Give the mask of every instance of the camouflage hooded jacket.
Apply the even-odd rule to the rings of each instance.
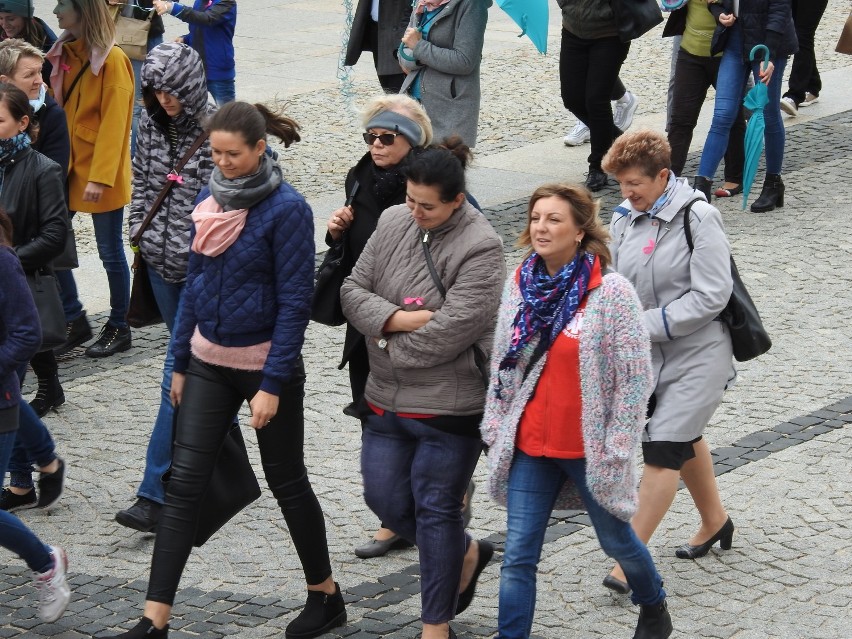
[[[149,52],[142,68],[141,77],[145,107],[139,124],[136,153],[133,162],[132,197],[129,216],[130,238],[136,233],[173,169],[180,161],[202,132],[202,124],[215,110],[215,106],[208,104],[206,81],[202,62],[197,52],[187,45],[169,42],[157,46]],[[213,168],[209,140],[205,142],[185,165],[139,243],[141,254],[148,266],[157,271],[166,282],[178,284],[186,280],[192,213],[197,195],[207,183]],[[183,107],[182,112],[173,118],[167,115],[155,96],[157,90],[176,96]]]

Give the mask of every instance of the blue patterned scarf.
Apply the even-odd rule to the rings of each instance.
[[[22,150],[28,148],[31,144],[31,137],[25,132],[21,132],[13,137],[6,139],[0,139],[0,193],[2,191],[5,175],[5,171],[10,159]]]
[[[677,179],[673,171],[669,171],[669,175],[666,187],[663,193],[655,202],[649,210],[645,212],[652,220],[660,210],[662,210],[671,198],[677,184]]]
[[[552,277],[547,272],[543,259],[535,252],[521,265],[519,284],[523,302],[513,322],[513,335],[510,347],[500,364],[500,370],[515,369],[520,353],[531,341],[536,334],[541,333],[541,339],[536,348],[536,352],[544,352],[549,349],[559,334],[574,316],[587,291],[596,255],[579,251],[574,259]]]

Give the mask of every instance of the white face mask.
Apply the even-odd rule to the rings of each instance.
[[[38,98],[29,100],[29,102],[33,110],[33,113],[35,113],[44,105],[46,97],[46,88],[45,84],[42,84],[40,90]]]

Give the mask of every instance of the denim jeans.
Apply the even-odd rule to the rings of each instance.
[[[21,401],[18,408],[19,424],[8,464],[10,475],[10,485],[17,488],[30,489],[34,488],[32,473],[34,472],[33,463],[41,467],[47,466],[56,459],[55,445],[49,432],[45,425],[26,401]],[[19,371],[19,377],[23,382],[24,367],[23,371]]]
[[[534,615],[536,596],[536,575],[547,525],[557,496],[565,481],[570,479],[579,490],[603,552],[620,563],[632,590],[631,598],[634,604],[655,605],[666,599],[661,578],[646,547],[635,534],[630,524],[615,517],[593,499],[586,484],[586,459],[559,459],[529,456],[517,449],[509,475],[507,511],[507,534],[499,588],[498,639],[517,639],[529,637]]]
[[[149,440],[146,455],[146,462],[142,481],[137,492],[137,496],[146,498],[161,504],[165,502],[165,490],[161,480],[171,463],[171,455],[174,412],[170,396],[171,382],[174,360],[171,339],[164,360],[160,405],[154,427]],[[176,321],[183,284],[172,284],[167,282],[153,269],[149,267],[148,271],[154,295],[169,332],[172,333]]]
[[[443,432],[413,419],[403,418],[387,410],[383,416],[370,415],[363,421],[361,462],[365,501],[386,526],[418,546],[421,572],[421,620],[429,625],[450,621],[454,616],[464,555],[472,539],[465,533],[462,518],[462,499],[481,452],[480,439]]]
[[[563,28],[559,64],[561,96],[565,107],[589,128],[591,150],[588,160],[590,168],[600,169],[602,159],[614,140],[622,133],[614,125],[610,100],[619,81],[619,72],[629,50],[629,43],[622,43],[618,37],[591,39],[579,38]]]
[[[719,164],[727,148],[731,130],[741,108],[746,78],[751,70],[757,83],[760,61],[746,62],[743,58],[742,29],[738,21],[728,30],[729,37],[721,60],[717,78],[717,88],[713,117],[701,158],[698,175],[713,180]],[[785,139],[785,132],[779,107],[786,57],[772,59],[774,70],[768,86],[768,102],[764,108],[766,172],[770,174],[780,174],[782,169]]]
[[[257,392],[263,377],[261,371],[243,371],[214,366],[192,359],[189,366],[178,418],[172,473],[158,527],[146,600],[172,605],[181,575],[190,554],[200,511],[201,499],[207,487],[219,449],[241,404],[251,399]],[[261,460],[267,483],[281,510],[301,563],[307,584],[316,586],[332,575],[323,512],[310,483],[304,463],[304,369],[301,360],[292,378],[282,386],[278,411],[267,425],[256,431]]]
[[[0,511],[0,545],[21,557],[32,571],[42,573],[50,570],[53,564],[49,548],[16,516],[5,511]],[[0,432],[0,478],[4,477],[16,438],[16,433],[13,429],[11,432]],[[15,418],[17,407],[0,410],[0,423]]]
[[[83,315],[84,309],[82,304],[79,299],[76,283],[71,269],[56,270],[54,274],[59,285],[59,292],[62,303],[65,320],[69,323],[77,319]],[[73,218],[74,212],[70,212],[69,221]]]
[[[123,220],[123,207],[112,211],[91,214],[99,256],[106,272],[110,293],[111,310],[108,323],[121,328],[127,327],[126,318],[130,294],[130,273],[124,249]],[[60,284],[66,320],[75,319],[83,313],[76,284],[71,271],[57,271]],[[74,311],[79,308],[79,312]]]
[[[207,79],[207,85],[208,91],[215,101],[218,107],[220,107],[227,103],[235,100],[235,80],[211,80]]]
[[[141,72],[144,61],[142,60],[130,59],[134,76],[134,101],[131,132],[131,158],[135,155],[138,126],[144,106],[142,97],[141,76]],[[147,50],[149,51],[163,42],[163,37],[160,35],[148,39],[147,46]]]

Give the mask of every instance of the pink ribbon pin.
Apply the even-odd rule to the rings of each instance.
[[[643,248],[642,250],[645,255],[650,255],[654,250],[655,246],[655,242],[652,238],[648,240],[648,245],[644,247]]]
[[[168,173],[167,175],[167,179],[171,181],[173,181],[180,185],[184,183],[183,177],[179,175],[172,171],[172,172]]]
[[[405,305],[411,304],[415,304],[418,306],[423,306],[424,303],[422,297],[406,297],[403,301]]]
[[[62,63],[61,62],[60,66],[63,71],[68,72],[72,69],[71,68],[68,64]]]

